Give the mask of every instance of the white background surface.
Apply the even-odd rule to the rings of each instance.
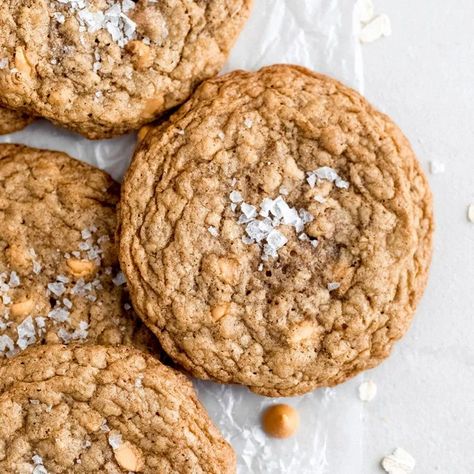
[[[434,193],[437,225],[434,256],[429,285],[409,334],[396,347],[391,358],[378,368],[364,375],[376,380],[379,390],[377,398],[364,407],[365,429],[363,448],[366,468],[360,473],[378,473],[377,463],[381,455],[400,444],[417,459],[416,473],[470,474],[474,473],[474,225],[466,220],[467,205],[474,202],[474,0],[443,1],[439,0],[375,0],[377,10],[388,13],[392,21],[393,35],[363,47],[365,74],[365,93],[372,102],[395,119],[410,139],[425,169],[431,159],[446,163],[446,173],[428,176]]]
[[[270,401],[251,395],[244,389],[229,389],[200,383],[200,393],[210,410],[241,455],[241,473],[328,474],[381,474],[380,459],[400,445],[417,459],[416,474],[472,474],[474,470],[474,226],[466,220],[467,205],[474,202],[474,38],[474,0],[375,0],[376,11],[388,13],[392,21],[393,35],[363,47],[365,93],[374,104],[392,116],[409,137],[426,170],[430,159],[446,163],[446,173],[429,176],[435,196],[437,228],[434,258],[429,286],[409,334],[395,348],[391,358],[381,366],[333,390],[317,392],[291,401],[303,414],[303,428],[295,439],[283,442],[269,442],[258,429],[260,409]],[[294,61],[309,65],[318,64],[318,69],[344,79],[357,87],[357,47],[346,39],[351,35],[350,16],[338,16],[338,9],[347,9],[354,0],[256,0],[262,18],[268,19],[266,28],[252,18],[243,56],[235,51],[230,66],[254,68],[264,63]],[[79,158],[93,161],[119,178],[127,164],[120,155],[130,153],[134,139],[95,144],[40,123],[19,134],[4,138],[9,141],[20,141],[47,148],[62,149]],[[379,387],[375,401],[364,404],[357,398],[357,388],[363,379],[373,379]],[[255,47],[263,36],[267,38],[266,47],[259,50]],[[278,4],[287,4],[283,10],[273,6]],[[291,43],[295,49],[281,49]],[[295,35],[295,27],[303,30]]]

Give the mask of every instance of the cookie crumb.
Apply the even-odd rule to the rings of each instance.
[[[471,223],[474,223],[474,204],[470,204],[468,207],[467,215],[468,219]]]
[[[371,380],[363,382],[360,386],[359,386],[358,392],[359,390],[359,397],[361,401],[368,402],[372,401],[375,397],[377,393],[377,385]]]
[[[406,474],[410,473],[414,470],[416,463],[415,459],[411,456],[408,452],[401,448],[396,448],[391,455],[385,456],[381,463],[383,468],[387,473],[392,474]]]
[[[445,164],[441,162],[437,161],[430,161],[430,173],[434,175],[439,174],[443,174],[445,171]]]
[[[359,37],[360,43],[369,43],[373,42],[382,37],[389,37],[392,33],[391,22],[389,17],[385,14],[376,15],[372,20],[362,27]]]

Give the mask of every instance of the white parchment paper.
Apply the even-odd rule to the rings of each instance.
[[[258,396],[241,387],[224,386],[206,382],[196,382],[196,387],[211,416],[237,451],[239,474],[281,473],[286,474],[346,474],[363,472],[361,442],[363,434],[362,406],[357,396],[357,379],[333,389],[321,389],[305,396],[283,400],[298,409],[301,417],[301,426],[296,436],[287,440],[271,440],[260,429],[260,416],[266,406],[283,401]],[[252,15],[231,55],[225,70],[244,69],[254,70],[273,63],[296,63],[333,76],[360,90],[363,82],[361,55],[356,37],[358,27],[354,10],[356,0],[255,0]],[[135,143],[135,134],[110,140],[91,141],[53,126],[45,121],[38,121],[23,131],[0,138],[0,142],[21,143],[38,147],[64,151],[76,158],[88,162],[108,171],[115,179],[120,180],[130,161]]]

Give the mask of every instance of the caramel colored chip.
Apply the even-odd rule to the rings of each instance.
[[[113,451],[117,462],[122,468],[128,471],[134,472],[138,472],[142,471],[144,466],[143,459],[142,455],[139,449],[130,443],[126,442]]]
[[[287,438],[293,436],[299,427],[300,420],[299,413],[291,406],[284,404],[279,404],[271,407],[266,410],[263,416],[263,427],[266,433],[271,436],[277,438]]]

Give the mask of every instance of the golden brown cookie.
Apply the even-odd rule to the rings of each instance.
[[[28,346],[49,343],[68,343],[73,341],[106,344],[133,343],[143,348],[155,349],[154,338],[135,316],[130,305],[124,277],[119,268],[115,241],[116,215],[119,187],[105,172],[57,152],[38,150],[16,145],[0,145],[0,356],[13,357]]]
[[[55,345],[30,349],[0,368],[0,472],[5,473],[111,473],[175,474],[196,473],[223,474],[235,473],[235,453],[214,426],[198,400],[190,382],[185,376],[163,365],[154,358],[132,348],[92,346],[67,346]]]
[[[35,119],[22,113],[11,110],[0,106],[0,135],[10,133],[21,130]]]
[[[55,0],[47,2],[43,0],[5,0],[0,3],[0,102],[33,115],[38,115],[93,139],[104,138],[125,133],[153,120],[187,99],[195,87],[203,80],[216,74],[221,68],[250,11],[251,0],[122,0]]]
[[[171,120],[146,134],[135,156],[122,190],[120,256],[136,310],[159,338],[165,351],[197,377],[248,386],[252,391],[269,396],[298,395],[320,386],[334,385],[382,361],[407,330],[426,283],[431,254],[433,222],[431,196],[428,184],[408,141],[389,118],[373,109],[362,96],[334,80],[300,67],[281,65],[262,69],[256,73],[237,72],[205,82]]]

